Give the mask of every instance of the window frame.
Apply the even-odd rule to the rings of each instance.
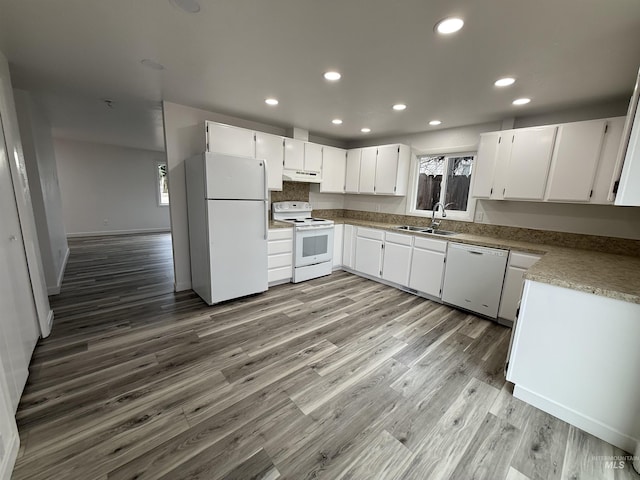
[[[459,149],[446,150],[441,149],[430,151],[412,151],[409,183],[409,189],[406,207],[406,215],[432,218],[433,210],[420,210],[416,209],[419,174],[418,170],[419,166],[418,156],[444,156],[447,160],[447,169],[448,167],[448,158],[460,156],[474,156],[474,166],[472,170],[472,176],[467,205],[467,210],[463,211],[457,210],[446,210],[446,219],[459,221],[474,222],[476,207],[476,200],[473,194],[473,178],[477,163],[477,151],[465,149]],[[448,175],[443,175],[443,180],[441,194],[446,196],[447,181]],[[442,219],[442,210],[438,209],[435,216],[436,219]]]
[[[160,171],[160,167],[165,165],[166,169],[166,173],[167,189],[168,187],[168,163],[165,161],[159,161],[159,160],[155,162],[156,179],[155,182],[156,183],[155,187],[157,199],[158,206],[163,207],[170,207],[170,196],[168,199],[167,203],[162,203],[162,194],[160,188],[160,178],[161,180]]]

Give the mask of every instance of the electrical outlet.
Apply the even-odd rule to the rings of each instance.
[[[381,206],[380,204],[376,204],[375,206],[375,210],[376,212],[380,212],[381,210]]]
[[[106,226],[108,225],[108,219],[104,219],[103,221],[103,225]]]
[[[484,218],[484,212],[480,211],[477,211],[475,215],[475,221],[478,222],[482,222]]]

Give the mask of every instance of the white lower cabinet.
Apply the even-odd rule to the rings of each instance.
[[[334,269],[342,266],[343,251],[344,229],[344,225],[340,224],[334,226],[334,240],[333,257],[333,261],[332,265]]]
[[[384,250],[382,272],[382,279],[407,287],[409,283],[409,277],[411,265],[413,237],[409,235],[398,234],[390,232],[385,232]]]
[[[293,244],[293,228],[280,228],[278,229],[270,229],[268,232],[268,281],[270,285],[280,283],[285,283],[291,280],[292,276]]]
[[[382,269],[383,247],[384,235],[383,231],[366,228],[358,227],[356,236],[355,263],[354,269],[357,271],[373,277],[381,277]]]
[[[440,298],[446,258],[447,242],[435,239],[416,237],[414,242],[409,283],[409,287],[421,293]]]
[[[355,265],[355,246],[356,232],[357,228],[352,225],[344,225],[343,234],[342,265],[350,269],[354,269]]]
[[[498,315],[499,318],[510,322],[514,322],[516,317],[518,306],[521,299],[524,283],[524,275],[526,271],[538,261],[541,257],[537,255],[511,251],[509,257],[509,262],[507,268]]]

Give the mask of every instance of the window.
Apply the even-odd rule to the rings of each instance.
[[[158,197],[158,201],[159,205],[169,205],[169,196],[167,176],[167,163],[157,163],[157,177]]]
[[[409,214],[431,216],[435,204],[440,201],[446,208],[448,217],[459,220],[472,220],[474,203],[470,197],[470,191],[472,174],[475,157],[474,153],[463,153],[459,154],[429,155],[418,155],[416,159],[413,195],[409,203]],[[440,217],[440,212],[436,215]]]

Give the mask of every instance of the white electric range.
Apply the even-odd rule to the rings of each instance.
[[[293,245],[293,284],[330,274],[332,270],[334,222],[330,220],[315,218],[311,216],[312,208],[311,204],[307,202],[274,202],[272,206],[272,216],[273,220],[290,223],[294,226]]]

